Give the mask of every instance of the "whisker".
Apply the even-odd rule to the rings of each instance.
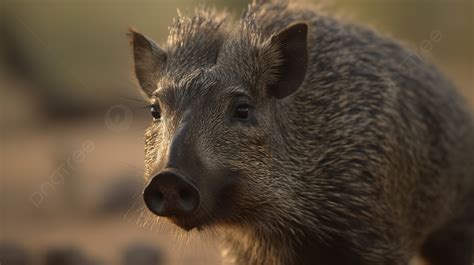
[[[138,99],[127,96],[120,96],[120,98],[125,99],[136,102],[145,103],[149,103],[147,102],[146,101],[142,99]]]
[[[120,161],[120,160],[117,162],[123,163],[130,167],[138,170],[143,173],[145,173],[145,170],[134,165],[130,163],[125,161]]]

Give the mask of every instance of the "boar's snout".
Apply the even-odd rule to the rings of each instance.
[[[150,210],[157,215],[166,217],[179,216],[184,216],[193,214],[199,206],[200,202],[200,195],[196,187],[190,182],[186,178],[183,174],[171,169],[166,169],[153,177],[145,189],[143,195],[145,203]]]

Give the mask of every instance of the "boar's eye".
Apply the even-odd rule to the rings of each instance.
[[[150,105],[150,107],[151,115],[152,115],[154,120],[159,120],[161,117],[161,110],[159,106],[160,105],[152,104],[154,105]]]
[[[233,118],[240,120],[248,120],[249,118],[249,108],[250,108],[249,104],[245,103],[242,103],[237,105],[234,111]]]

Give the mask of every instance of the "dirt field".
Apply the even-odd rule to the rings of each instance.
[[[128,246],[133,244],[149,246],[164,254],[165,264],[217,264],[218,250],[210,240],[192,239],[182,239],[172,226],[160,227],[154,224],[155,218],[146,211],[142,211],[141,190],[136,191],[135,197],[130,197],[130,201],[137,202],[127,210],[119,210],[112,213],[101,213],[100,205],[108,186],[118,178],[130,177],[141,180],[142,142],[142,132],[137,128],[143,128],[143,123],[138,121],[128,131],[121,133],[111,133],[100,119],[77,124],[39,130],[33,132],[26,127],[17,133],[9,136],[3,150],[1,159],[5,164],[2,192],[2,232],[0,238],[0,244],[14,243],[27,249],[34,264],[43,264],[46,250],[58,248],[76,248],[92,259],[100,261],[100,264],[122,264],[123,254]],[[93,150],[88,152],[78,161],[67,161],[81,146],[87,140],[94,144]],[[63,169],[64,181],[58,181],[58,168]],[[66,159],[59,159],[62,153]],[[60,143],[68,143],[67,147]]]

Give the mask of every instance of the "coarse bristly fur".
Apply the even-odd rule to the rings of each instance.
[[[405,265],[418,254],[434,265],[467,265],[473,263],[474,208],[474,119],[466,104],[453,87],[436,69],[413,52],[369,29],[324,15],[309,6],[281,1],[258,1],[250,5],[238,21],[233,20],[229,14],[206,8],[198,9],[192,17],[179,16],[171,26],[168,41],[160,47],[136,32],[131,32],[137,78],[151,103],[161,108],[161,118],[150,125],[146,132],[145,177],[150,178],[168,165],[171,154],[175,151],[179,154],[174,166],[183,168],[202,193],[200,209],[195,215],[175,222],[186,229],[218,227],[226,232],[226,261],[243,265],[270,264],[368,264]],[[273,96],[271,89],[281,78],[282,65],[286,62],[279,45],[273,43],[277,33],[295,23],[307,23],[307,67],[303,83],[291,95]],[[228,121],[229,113],[236,95],[245,95],[250,101],[252,117],[248,123]],[[230,183],[224,191],[215,192],[215,186]],[[180,137],[180,145],[172,144]]]

